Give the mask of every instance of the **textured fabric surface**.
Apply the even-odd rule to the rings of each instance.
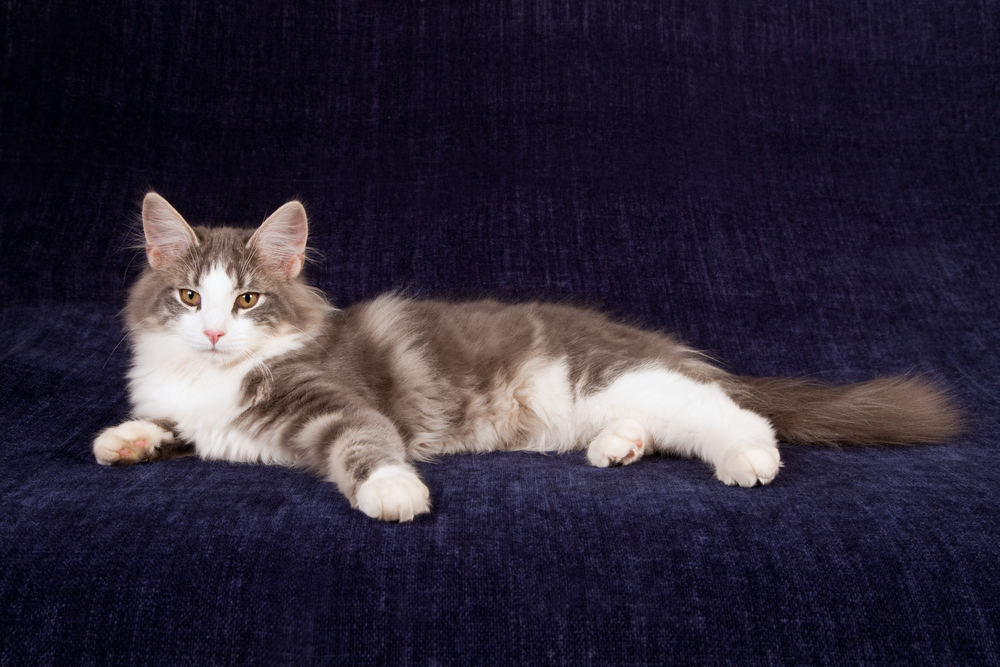
[[[44,0],[11,0],[0,10],[0,665],[328,665],[1000,664],[1000,446],[997,307],[1000,299],[1000,4],[991,0],[847,0],[728,2],[259,2],[99,2],[75,8]],[[582,455],[499,454],[450,458],[421,466],[435,509],[409,526],[382,525],[352,510],[332,486],[299,471],[187,459],[124,469],[101,468],[89,452],[92,435],[129,412],[122,377],[128,359],[117,314],[142,261],[136,238],[138,205],[149,188],[162,193],[192,222],[255,224],[291,197],[303,200],[312,218],[310,278],[341,306],[400,286],[419,296],[541,297],[593,304],[647,327],[670,329],[743,374],[808,374],[834,383],[909,371],[931,373],[952,387],[972,418],[969,434],[948,445],[852,450],[785,448],[782,474],[766,489],[726,489],[700,462],[665,458],[610,471],[590,468]]]

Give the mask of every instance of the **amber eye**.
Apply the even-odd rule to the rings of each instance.
[[[247,309],[253,307],[257,302],[259,297],[259,293],[245,293],[237,297],[236,304],[239,308]]]
[[[198,306],[200,303],[200,295],[195,291],[187,289],[181,289],[179,292],[180,298],[185,305],[194,306]]]

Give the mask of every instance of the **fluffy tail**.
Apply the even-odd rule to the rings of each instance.
[[[907,444],[925,442],[942,442],[957,436],[963,428],[963,417],[947,393],[941,390],[922,376],[898,376],[839,386],[828,386],[806,379],[731,377],[725,384],[727,392],[740,406],[767,417],[772,423],[780,440],[789,443],[843,445]]]

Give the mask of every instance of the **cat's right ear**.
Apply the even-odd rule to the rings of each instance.
[[[146,252],[148,263],[155,269],[174,263],[184,256],[191,247],[198,244],[197,236],[180,214],[161,196],[151,191],[144,197],[142,213],[143,225],[146,242]]]

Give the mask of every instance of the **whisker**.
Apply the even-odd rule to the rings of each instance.
[[[114,353],[133,331],[149,319],[152,319],[152,315],[142,319],[126,331],[106,359],[100,370],[104,370]]]
[[[253,367],[256,368],[260,367],[266,372],[269,382],[273,382],[273,374],[271,370],[267,365],[265,361],[262,357],[251,350],[247,349],[240,354],[244,358],[240,360],[253,359],[255,363]]]
[[[129,261],[124,272],[120,288],[124,288],[132,263],[134,262],[139,255],[139,251],[137,250]]]

